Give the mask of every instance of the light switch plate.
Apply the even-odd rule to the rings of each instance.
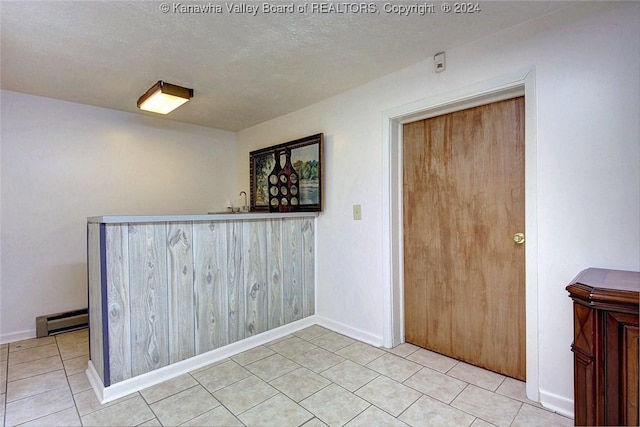
[[[355,205],[353,205],[353,219],[356,220],[361,220],[362,218],[362,216],[361,205],[357,204]]]

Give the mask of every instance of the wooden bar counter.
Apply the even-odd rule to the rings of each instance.
[[[196,365],[183,363],[229,345],[313,315],[315,294],[314,233],[316,213],[248,213],[238,214],[151,216],[108,216],[87,218],[90,335],[90,359],[87,375],[101,401],[111,400],[143,383],[148,384],[165,379],[174,364],[182,363],[182,371]],[[129,384],[117,393],[104,392],[122,383]],[[156,369],[163,372],[158,378],[149,379]]]

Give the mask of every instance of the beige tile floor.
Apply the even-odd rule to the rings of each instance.
[[[523,383],[408,344],[387,350],[370,346],[318,326],[312,326],[296,333],[104,405],[98,402],[84,374],[88,358],[88,332],[84,330],[38,339],[27,340],[0,346],[0,418],[5,426],[176,426],[373,426],[572,426],[572,420],[545,410],[525,397]]]

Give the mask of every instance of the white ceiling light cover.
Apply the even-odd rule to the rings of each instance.
[[[139,99],[137,105],[142,110],[162,114],[167,114],[190,100],[193,95],[193,90],[164,82],[160,80],[143,95]]]

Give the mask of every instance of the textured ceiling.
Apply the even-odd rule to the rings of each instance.
[[[431,57],[437,52],[466,43],[567,6],[565,2],[493,1],[480,3],[481,12],[472,14],[442,13],[441,2],[433,2],[433,13],[404,16],[384,9],[426,3],[397,1],[376,1],[372,11],[353,12],[361,3],[324,3],[325,10],[316,10],[322,3],[297,1],[292,5],[305,11],[265,13],[262,1],[228,2],[84,1],[1,1],[0,5],[1,31],[1,85],[2,89],[142,114],[136,107],[137,98],[158,80],[194,88],[194,99],[169,115],[168,119],[233,131],[240,130],[296,110],[384,75]],[[246,9],[247,5],[259,8],[255,15]],[[273,5],[288,5],[292,2],[269,2]],[[245,8],[229,12],[229,6]],[[219,6],[222,12],[212,12]]]

